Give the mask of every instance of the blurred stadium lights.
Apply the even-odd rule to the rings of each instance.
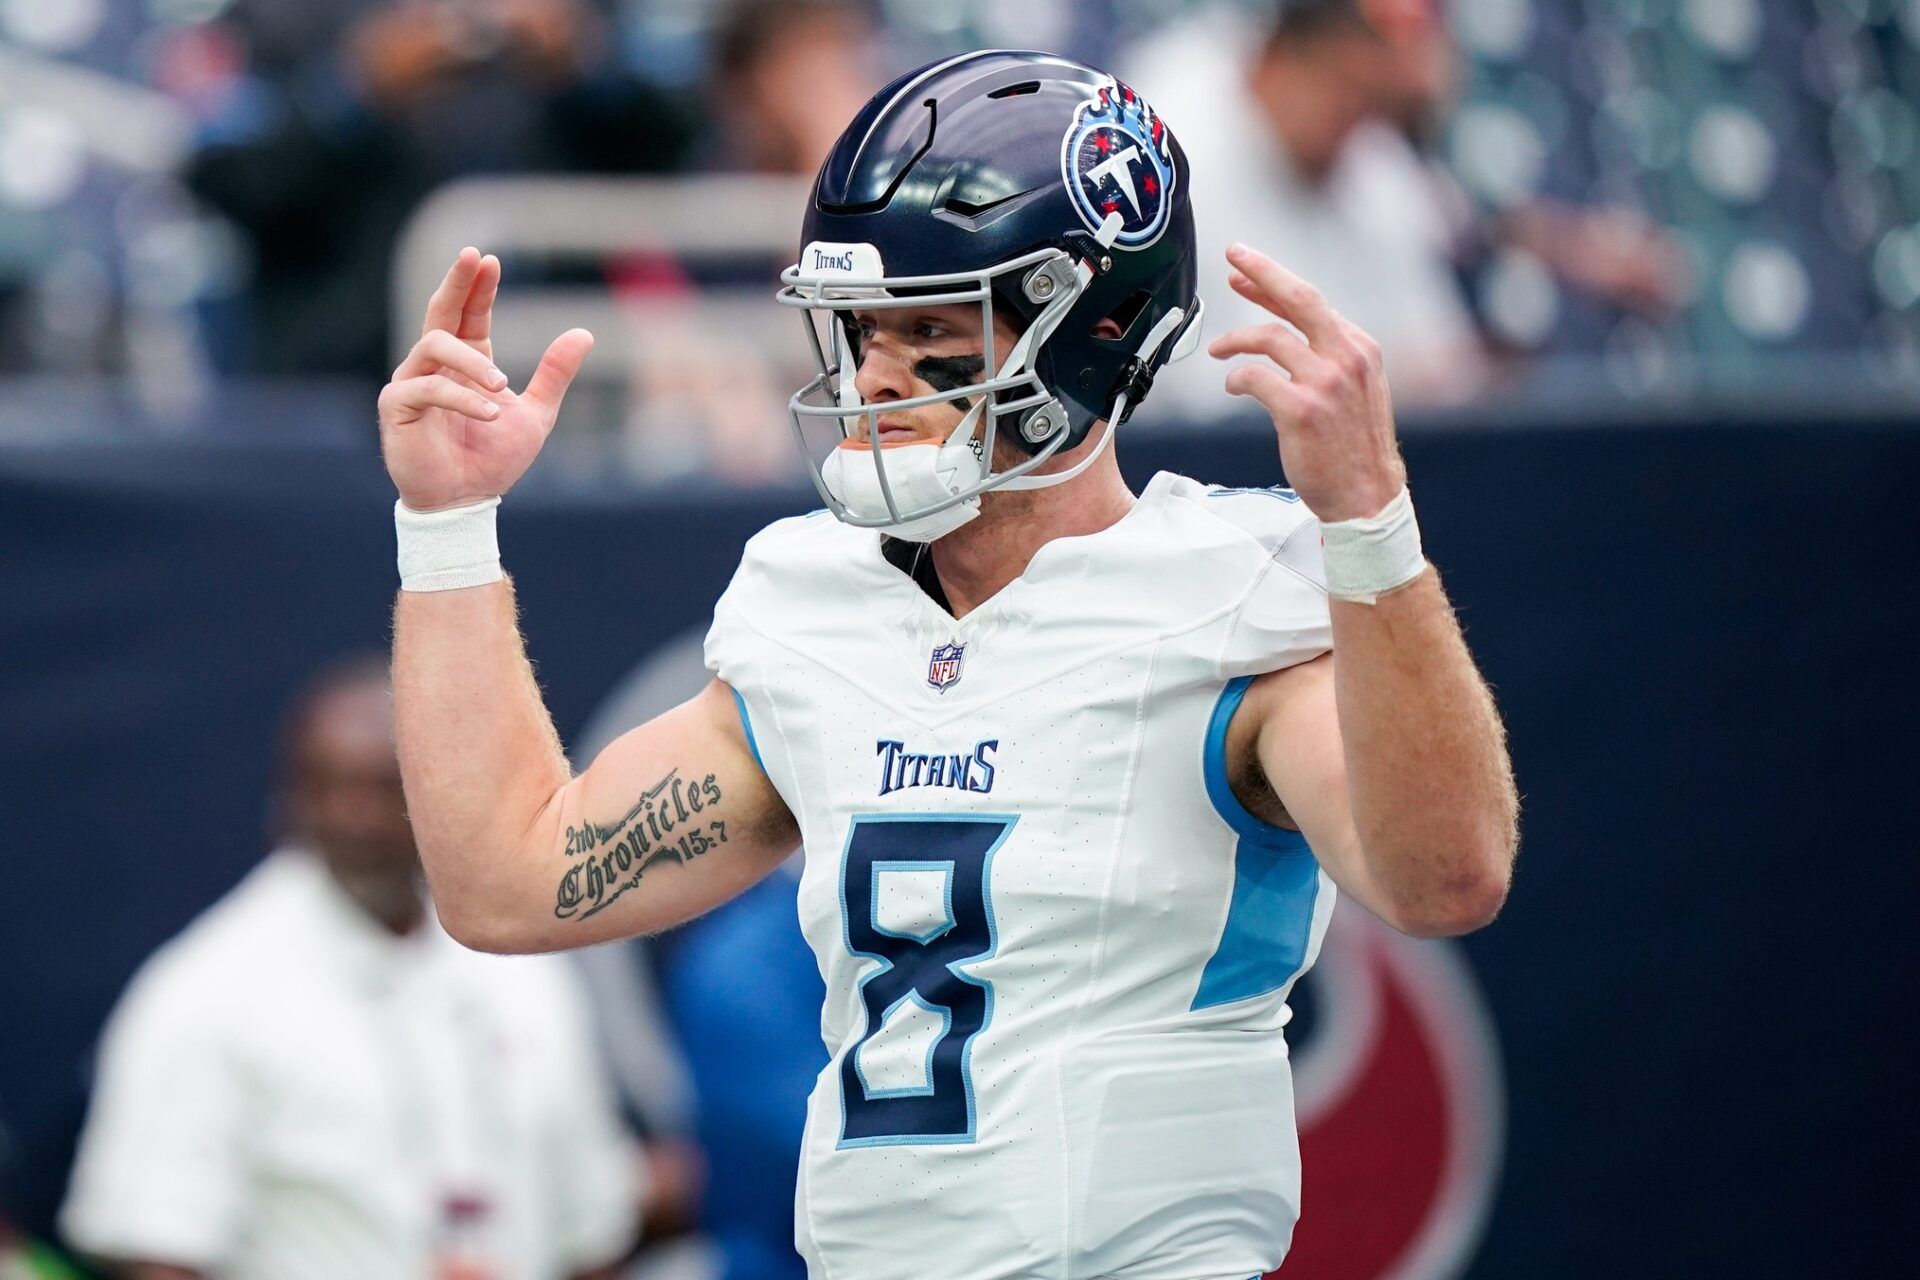
[[[1454,25],[1471,64],[1463,102],[1451,125],[1447,156],[1470,192],[1496,210],[1534,191],[1577,200],[1626,203],[1674,227],[1689,250],[1699,285],[1691,305],[1664,325],[1565,306],[1542,328],[1547,288],[1517,259],[1497,254],[1480,275],[1481,302],[1490,327],[1506,342],[1545,354],[1598,350],[1622,389],[1641,394],[1681,377],[1704,389],[1779,376],[1774,358],[1788,351],[1847,359],[1862,352],[1880,385],[1912,390],[1920,277],[1920,191],[1920,0],[1595,0],[1578,6],[1487,0],[1452,7]]]
[[[94,155],[119,168],[140,172],[172,172],[187,154],[192,130],[185,112],[164,95],[113,76],[58,59],[39,56],[0,44],[0,120],[24,112],[57,112]]]
[[[186,26],[211,21],[218,18],[234,5],[235,0],[146,0],[146,6],[154,18],[161,22],[178,26]]]
[[[204,402],[212,376],[192,307],[217,282],[235,283],[230,239],[192,207],[174,177],[192,143],[189,116],[169,97],[116,76],[28,49],[0,44],[0,232],[0,284],[10,274],[25,280],[33,299],[33,325],[26,336],[32,357],[42,371],[85,374],[124,369],[136,398],[160,420],[185,420]],[[94,37],[106,12],[84,1],[57,23],[38,11],[60,6],[13,3],[0,10],[0,26],[22,46],[62,52]]]
[[[1751,111],[1736,105],[1718,105],[1705,108],[1695,120],[1688,142],[1688,162],[1694,174],[1704,188],[1729,204],[1752,204],[1765,196],[1776,172],[1774,142],[1765,127]]]
[[[21,44],[51,53],[60,53],[82,47],[98,33],[106,16],[106,0],[0,0],[0,32]]]
[[[1759,46],[1763,30],[1763,14],[1758,0],[1685,0],[1680,7],[1679,16],[1689,35],[1704,49],[1728,61],[1741,61],[1752,57]]]
[[[1805,319],[1811,291],[1807,275],[1798,258],[1782,244],[1751,240],[1738,246],[1728,257],[1723,276],[1723,292],[1726,309],[1733,322],[1751,337],[1761,340],[1784,339],[1796,332]]]
[[[77,192],[86,172],[85,140],[71,116],[63,112],[35,105],[19,105],[0,117],[0,201],[25,210],[47,209],[66,202]]]
[[[1502,104],[1476,103],[1462,107],[1454,122],[1452,133],[1452,156],[1456,170],[1471,191],[1496,208],[1521,204],[1538,194],[1548,148],[1535,124],[1519,110]]]
[[[1476,3],[1456,6],[1451,15],[1456,34],[1467,51],[1473,56],[1490,61],[1509,62],[1522,57],[1533,31],[1534,15],[1531,0],[1480,0]]]
[[[1482,284],[1484,305],[1489,321],[1503,340],[1524,348],[1536,347],[1551,331],[1559,312],[1559,289],[1547,267],[1531,252],[1515,248],[1501,252],[1487,270]]]
[[[1874,250],[1873,265],[1876,286],[1887,305],[1897,309],[1912,308],[1920,299],[1920,223],[1888,231]]]

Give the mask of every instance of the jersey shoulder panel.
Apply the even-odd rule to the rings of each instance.
[[[859,596],[855,573],[877,559],[875,532],[843,524],[824,509],[775,521],[746,541],[736,573],[716,604],[705,647],[706,666],[723,680],[738,684],[727,672],[744,659],[746,648],[763,643],[763,637],[791,637],[832,618],[836,608]]]
[[[1319,656],[1331,648],[1330,618],[1325,589],[1319,522],[1291,489],[1213,486],[1184,477],[1172,476],[1165,479],[1168,501],[1202,514],[1206,520],[1256,544],[1263,553],[1235,611],[1221,651],[1222,674],[1233,677],[1280,669]]]
[[[1184,477],[1175,478],[1170,493],[1202,509],[1215,518],[1240,529],[1266,549],[1269,556],[1317,586],[1325,588],[1319,522],[1294,491],[1283,487],[1236,487],[1204,484]]]
[[[846,592],[845,569],[865,554],[871,554],[878,535],[872,530],[846,525],[823,509],[774,521],[746,541],[739,566],[723,599],[729,599],[735,607],[758,611],[769,607],[784,608],[810,591],[826,588]]]

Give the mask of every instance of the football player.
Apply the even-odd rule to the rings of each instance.
[[[1240,1280],[1281,1263],[1301,1202],[1286,1040],[1287,992],[1316,954],[1338,890],[1414,935],[1455,935],[1488,923],[1508,892],[1517,808],[1500,722],[1418,538],[1377,348],[1276,261],[1236,245],[1230,284],[1275,318],[1214,340],[1214,357],[1245,356],[1224,385],[1270,411],[1290,489],[1212,487],[1165,473],[1134,495],[1115,464],[1111,437],[1166,363],[1199,343],[1185,156],[1152,107],[1108,75],[1048,54],[984,51],[923,67],[888,86],[853,120],[821,170],[779,300],[798,312],[821,371],[790,403],[795,427],[831,423],[840,440],[812,470],[827,510],[777,522],[751,540],[711,623],[706,691],[618,740],[576,776],[565,759],[527,662],[494,537],[495,507],[536,455],[592,338],[564,333],[518,395],[488,358],[498,260],[464,250],[428,305],[423,336],[381,397],[384,455],[397,488],[401,575],[394,642],[400,742],[410,808],[442,918],[456,937],[485,950],[537,952],[663,929],[726,901],[804,845],[801,920],[828,986],[822,1026],[831,1057],[812,1094],[796,1204],[797,1242],[814,1276],[858,1280],[1102,1277]]]

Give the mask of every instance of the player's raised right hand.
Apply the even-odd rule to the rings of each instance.
[[[471,503],[506,493],[532,463],[553,426],[565,392],[594,342],[584,329],[570,329],[553,341],[524,390],[516,394],[492,361],[491,318],[501,272],[498,258],[463,248],[427,305],[422,335],[378,397],[382,455],[402,500],[413,510],[424,511]]]

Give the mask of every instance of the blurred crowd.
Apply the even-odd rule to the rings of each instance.
[[[1206,287],[1219,331],[1240,303],[1221,287],[1220,248],[1244,238],[1286,259],[1381,339],[1404,404],[1460,403],[1579,359],[1604,367],[1628,394],[1739,381],[1786,353],[1842,353],[1896,386],[1920,379],[1920,9],[1886,0],[1639,0],[1611,5],[1425,0],[1021,0],[347,0],[318,6],[299,0],[12,0],[0,4],[0,371],[131,376],[149,403],[191,405],[194,389],[236,374],[379,379],[394,359],[395,274],[408,222],[432,192],[477,176],[769,174],[804,181],[862,99],[905,67],[968,46],[1046,47],[1114,67],[1152,100],[1191,154]],[[765,262],[696,264],[659,243],[567,252],[505,243],[508,310],[518,286],[535,286],[546,315],[586,286],[621,300],[622,340],[588,374],[622,382],[588,411],[640,472],[706,470],[758,481],[801,345],[700,317],[682,303],[713,284],[760,291],[790,244],[764,244]],[[1170,377],[1140,422],[1194,421],[1221,412],[1217,371],[1199,365]]]

